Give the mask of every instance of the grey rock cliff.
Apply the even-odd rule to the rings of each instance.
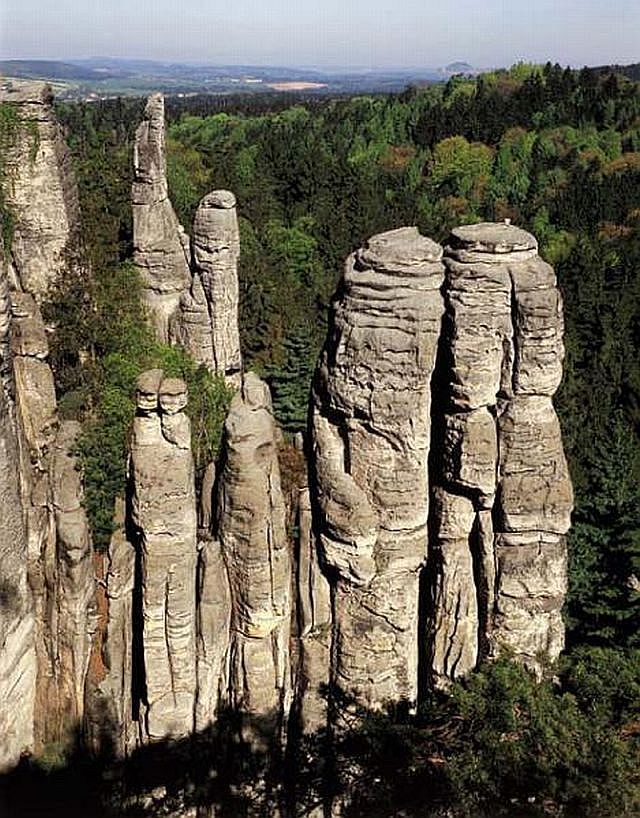
[[[143,702],[145,710],[145,729],[149,739],[186,736],[192,731],[195,702],[196,674],[196,590],[197,528],[194,465],[191,451],[190,422],[183,410],[187,403],[186,386],[182,380],[164,377],[162,370],[151,370],[140,376],[137,388],[137,415],[134,422],[130,462],[132,521],[138,532],[141,566],[144,668],[146,695]]]
[[[49,287],[66,268],[65,250],[71,237],[77,218],[77,194],[66,146],[52,107],[53,95],[49,86],[40,82],[12,81],[3,85],[0,95],[0,102],[15,105],[17,121],[12,141],[5,158],[7,177],[5,196],[7,204],[13,214],[15,225],[11,248],[6,248],[11,266],[12,284],[33,295],[40,302]]]
[[[436,355],[443,305],[440,290],[444,275],[441,247],[418,233],[416,228],[404,228],[373,237],[366,246],[348,259],[338,296],[333,305],[329,333],[315,376],[312,399],[312,440],[320,550],[333,586],[333,683],[364,705],[378,707],[388,700],[416,701],[418,673],[418,574],[427,554],[427,523],[429,492],[427,469],[430,440],[431,377]]]
[[[134,180],[132,188],[134,261],[140,271],[143,288],[143,301],[158,339],[165,342],[169,340],[169,327],[171,319],[178,311],[181,295],[192,284],[189,263],[189,241],[178,221],[168,196],[166,172],[164,98],[160,93],[150,96],[145,109],[143,121],[137,129],[134,147]]]
[[[114,513],[116,529],[111,539],[107,554],[100,557],[99,583],[96,588],[97,619],[86,683],[85,733],[88,744],[96,755],[112,755],[122,758],[135,748],[139,735],[139,726],[133,717],[134,655],[133,630],[133,616],[136,554],[133,544],[128,540],[125,529],[125,502],[119,498]]]

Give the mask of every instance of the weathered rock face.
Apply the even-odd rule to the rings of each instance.
[[[238,311],[239,293],[237,268],[240,250],[239,230],[236,209],[236,199],[230,191],[216,190],[204,197],[200,203],[194,221],[194,262],[196,273],[200,278],[208,307],[211,330],[211,345],[214,371],[224,375],[238,384],[241,365],[240,342],[238,328]]]
[[[5,263],[0,253],[0,366],[2,373],[0,388],[0,518],[2,522],[0,537],[0,773],[18,763],[21,752],[32,747],[33,743],[36,666],[33,607],[27,580],[27,543],[19,481],[19,466],[18,437],[12,398],[12,374],[9,354],[10,308]]]
[[[0,275],[0,366],[4,472],[0,477],[0,492],[7,502],[2,516],[0,586],[6,589],[1,677],[4,720],[2,754],[6,760],[22,750],[37,750],[47,742],[62,742],[72,739],[83,718],[85,677],[88,659],[94,586],[91,547],[82,501],[81,480],[71,453],[78,426],[63,424],[59,430],[53,376],[48,363],[48,341],[38,302],[67,265],[65,251],[72,233],[76,211],[76,193],[64,144],[52,111],[50,90],[42,83],[21,83],[4,87],[1,101],[11,103],[15,123],[6,158],[5,198],[13,218],[12,244],[2,259]]]
[[[312,481],[321,564],[333,587],[331,681],[344,693],[369,706],[378,706],[387,699],[415,701],[419,679],[441,685],[470,671],[483,656],[495,656],[506,647],[535,670],[543,660],[556,659],[564,641],[560,612],[566,589],[566,555],[564,537],[570,525],[572,494],[557,418],[551,401],[562,375],[562,305],[552,268],[538,257],[535,238],[508,224],[483,224],[455,229],[445,252],[410,228],[376,236],[349,260],[334,304],[328,337],[315,376],[312,398]],[[426,666],[418,666],[418,574],[428,553],[420,606],[427,625]],[[299,591],[304,622],[310,619],[304,589]],[[298,570],[302,570],[305,554],[301,549]]]
[[[125,531],[125,503],[118,499],[114,515],[116,528],[110,542],[108,552],[101,559],[100,583],[96,591],[98,616],[86,684],[85,735],[89,746],[95,754],[122,758],[134,749],[139,736],[139,726],[133,712],[133,695],[137,682],[133,673],[134,657],[138,646],[134,647],[133,616],[136,552]]]
[[[427,552],[427,522],[429,494],[427,474],[430,434],[431,375],[435,361],[443,307],[440,289],[443,279],[442,248],[409,227],[378,235],[348,260],[339,294],[333,306],[330,329],[314,381],[312,401],[312,440],[321,555],[333,586],[333,683],[368,706],[379,706],[387,700],[416,700],[418,673],[418,574]]]
[[[12,264],[10,271],[13,286],[22,289],[41,301],[48,288],[66,268],[64,252],[72,233],[77,213],[77,195],[66,146],[52,109],[53,95],[46,83],[13,81],[5,84],[0,92],[0,103],[11,103],[15,111],[14,138],[5,158],[10,184],[6,185],[5,195],[7,203],[14,217],[15,227],[11,247],[6,250]]]
[[[299,651],[296,685],[297,716],[302,733],[311,734],[327,726],[328,712],[327,692],[330,682],[331,612],[330,584],[321,569],[316,539],[313,529],[312,508],[309,487],[300,490],[298,501],[298,546],[295,569],[296,578]]]
[[[244,379],[242,390],[234,397],[225,426],[224,463],[220,477],[217,514],[217,530],[229,580],[231,605],[231,644],[226,697],[231,705],[252,716],[269,718],[287,714],[290,696],[289,635],[291,612],[291,560],[285,530],[285,512],[277,457],[276,432],[268,386],[250,372]]]
[[[194,221],[193,278],[190,289],[182,295],[179,312],[172,322],[170,330],[171,340],[185,348],[196,361],[205,365],[213,372],[223,375],[235,386],[240,386],[242,366],[238,325],[239,287],[238,283],[239,231],[234,194],[225,190],[216,190],[206,195],[199,204]]]
[[[164,342],[168,341],[170,320],[177,313],[182,293],[191,286],[191,277],[189,266],[189,241],[178,221],[168,196],[166,173],[164,97],[156,93],[148,99],[143,121],[137,129],[134,150],[134,180],[132,188],[134,263],[139,267],[143,285],[143,300],[158,339]]]
[[[134,422],[130,464],[131,499],[131,518],[138,531],[141,567],[144,673],[146,692],[142,699],[145,711],[144,722],[149,739],[186,736],[193,728],[196,679],[196,591],[197,523],[193,457],[191,452],[190,421],[183,411],[187,403],[186,385],[181,380],[164,377],[162,370],[150,370],[140,377],[137,389],[137,415]]]
[[[56,617],[57,621],[56,658],[56,690],[59,701],[59,708],[71,730],[82,723],[84,714],[84,696],[85,680],[88,667],[95,613],[95,592],[93,554],[87,518],[82,504],[84,495],[81,474],[73,451],[81,429],[80,423],[65,420],[60,426],[53,449],[50,468],[53,507],[56,526]]]
[[[562,305],[552,268],[538,257],[536,240],[524,231],[506,224],[481,224],[454,229],[445,253],[446,279],[445,289],[446,317],[444,325],[439,398],[435,415],[434,502],[431,520],[432,550],[431,672],[437,684],[464,674],[474,667],[481,655],[496,654],[505,646],[535,669],[541,657],[555,659],[562,648],[564,630],[560,615],[566,589],[566,554],[564,538],[570,524],[572,492],[557,418],[551,401],[562,375]]]

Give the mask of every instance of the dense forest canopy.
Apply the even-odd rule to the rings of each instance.
[[[376,232],[409,224],[441,242],[453,225],[474,221],[509,219],[538,236],[541,255],[555,266],[565,303],[565,378],[557,399],[576,495],[574,526],[570,536],[570,591],[566,611],[570,657],[561,669],[563,697],[549,684],[538,689],[500,665],[455,695],[425,726],[400,727],[402,753],[445,746],[462,802],[469,794],[479,755],[485,760],[482,796],[468,804],[491,803],[528,781],[535,797],[554,788],[553,803],[579,803],[606,815],[602,792],[625,801],[633,760],[627,742],[639,740],[637,730],[619,742],[621,726],[638,720],[640,624],[640,86],[632,79],[604,69],[575,71],[549,64],[523,65],[474,78],[456,77],[441,86],[408,89],[403,94],[284,103],[281,96],[234,104],[216,97],[168,102],[168,169],[171,199],[183,225],[189,230],[198,200],[212,188],[229,188],[236,194],[241,222],[241,335],[246,362],[270,381],[277,418],[288,433],[304,428],[310,379],[326,328],[327,307],[346,256]],[[124,262],[131,257],[131,151],[143,103],[141,99],[58,106],[78,172],[86,254],[110,328],[105,347],[112,356],[118,397],[132,378],[121,359],[120,320],[132,334],[139,317],[134,304],[121,303],[109,282],[132,282]],[[364,815],[376,797],[395,804],[429,765],[421,756],[395,784],[380,768],[390,747],[386,721],[383,741],[375,723],[356,753],[371,754],[372,779],[361,782]],[[64,404],[71,413],[87,411],[87,366],[71,353],[83,339],[62,333],[52,353]],[[69,280],[52,299],[53,318],[82,303],[83,282]],[[502,718],[507,713],[528,713],[527,727],[514,744],[503,741],[514,728]],[[141,361],[180,354],[151,348],[144,337],[136,341]],[[220,417],[227,399],[208,382],[203,393]],[[489,687],[504,705],[502,715],[486,712]],[[460,724],[460,732],[442,739],[438,719]],[[95,438],[92,445],[111,446],[109,416],[100,428],[107,439]],[[527,766],[542,754],[552,767]],[[185,372],[187,362],[173,357],[174,369]],[[582,756],[589,756],[591,767],[580,767]],[[106,411],[121,412],[118,401]]]

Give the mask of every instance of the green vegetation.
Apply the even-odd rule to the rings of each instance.
[[[539,683],[527,671],[505,659],[481,668],[465,681],[454,684],[447,695],[435,694],[415,718],[391,708],[387,713],[351,712],[361,720],[344,721],[337,748],[335,790],[350,793],[351,802],[344,815],[372,818],[400,815],[409,817],[442,815],[493,818],[523,816],[563,815],[578,818],[602,818],[636,814],[640,806],[640,730],[640,661],[637,654],[605,650],[585,650],[563,660],[558,680]]]
[[[453,225],[472,220],[509,218],[536,233],[543,256],[555,265],[565,302],[565,379],[556,400],[577,498],[570,539],[570,591],[566,609],[570,653],[555,670],[557,678],[537,686],[525,672],[504,661],[480,671],[446,697],[435,697],[416,719],[399,713],[367,715],[365,729],[348,730],[339,749],[354,777],[335,782],[356,794],[350,815],[512,815],[617,816],[639,814],[640,595],[640,89],[635,82],[601,70],[576,72],[549,64],[516,68],[387,97],[361,97],[266,110],[252,111],[249,101],[236,113],[222,100],[209,100],[207,117],[193,116],[185,99],[168,137],[170,192],[182,222],[188,229],[200,198],[210,187],[229,187],[238,197],[241,231],[240,321],[245,360],[270,380],[278,419],[290,433],[304,427],[311,373],[326,329],[326,309],[345,257],[375,232],[411,223],[441,241]],[[131,390],[139,370],[154,364],[189,378],[199,466],[214,452],[228,394],[180,353],[152,343],[142,325],[134,272],[123,263],[131,254],[129,155],[141,104],[119,102],[61,107],[79,172],[84,235],[91,238],[88,254],[95,272],[90,289],[81,271],[70,277],[49,308],[59,333],[52,353],[64,410],[86,420],[82,449],[88,476],[87,500],[99,543],[108,539],[113,498],[124,487],[123,454],[132,413]],[[312,793],[314,771],[296,758],[296,776]]]
[[[188,414],[191,419],[194,457],[198,474],[216,457],[231,394],[222,377],[212,375],[205,367],[198,367],[184,351],[156,342],[145,320],[140,303],[140,287],[136,269],[129,263],[87,276],[83,266],[75,266],[72,274],[52,292],[45,310],[46,318],[58,326],[51,348],[51,359],[59,390],[61,415],[83,419],[83,430],[78,446],[85,482],[85,502],[96,548],[105,548],[113,531],[115,498],[126,493],[127,440],[135,412],[135,383],[141,372],[149,368],[162,368],[166,374],[185,379],[189,390]]]

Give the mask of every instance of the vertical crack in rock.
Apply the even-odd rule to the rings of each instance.
[[[333,306],[327,340],[317,368],[312,393],[312,460],[320,553],[332,586],[333,620],[331,681],[337,688],[363,705],[377,707],[390,700],[416,701],[418,673],[418,573],[427,553],[428,478],[427,465],[430,441],[430,381],[435,361],[443,307],[440,289],[443,281],[442,248],[419,234],[416,228],[404,228],[372,237],[367,245],[349,258]]]
[[[552,268],[538,257],[536,240],[523,230],[504,224],[478,224],[454,229],[444,254],[446,266],[444,344],[448,354],[440,380],[445,386],[434,414],[433,502],[431,522],[433,557],[431,565],[430,675],[440,686],[472,669],[481,655],[495,655],[506,646],[533,668],[539,670],[541,661],[557,658],[564,640],[560,612],[566,589],[566,553],[564,537],[569,527],[573,496],[552,397],[562,376],[562,307]]]
[[[225,425],[224,452],[217,501],[217,535],[221,544],[229,580],[231,596],[231,643],[229,649],[229,677],[226,682],[226,695],[230,704],[241,712],[266,722],[272,719],[275,733],[281,718],[285,718],[290,694],[289,630],[291,615],[291,560],[285,531],[285,508],[277,456],[276,433],[268,387],[252,372],[245,376],[242,388],[233,399]]]
[[[312,520],[312,508],[309,487],[299,490],[298,507],[298,545],[296,567],[298,618],[299,660],[297,688],[297,719],[302,733],[311,734],[327,726],[328,714],[327,692],[330,682],[331,610],[330,586],[321,569]]]
[[[139,377],[136,394],[137,410],[132,437],[130,466],[132,521],[138,532],[141,566],[144,667],[146,686],[146,729],[149,740],[186,736],[193,730],[196,678],[196,506],[194,468],[190,436],[190,422],[183,410],[187,403],[186,385],[179,379],[165,378],[161,370],[149,370]]]
[[[47,83],[13,81],[3,84],[0,94],[0,103],[9,103],[15,106],[17,121],[14,137],[5,157],[8,181],[5,191],[6,202],[14,217],[14,227],[11,246],[6,248],[7,260],[11,259],[14,265],[12,287],[31,293],[40,303],[50,286],[66,268],[65,250],[77,221],[78,199],[68,151],[53,111],[53,93]]]
[[[134,147],[134,180],[132,188],[134,261],[140,271],[143,286],[142,298],[158,340],[166,343],[169,339],[169,328],[172,317],[177,314],[181,296],[191,285],[191,275],[189,267],[189,239],[179,223],[168,196],[166,171],[164,97],[160,93],[149,97],[142,122],[136,132]]]

